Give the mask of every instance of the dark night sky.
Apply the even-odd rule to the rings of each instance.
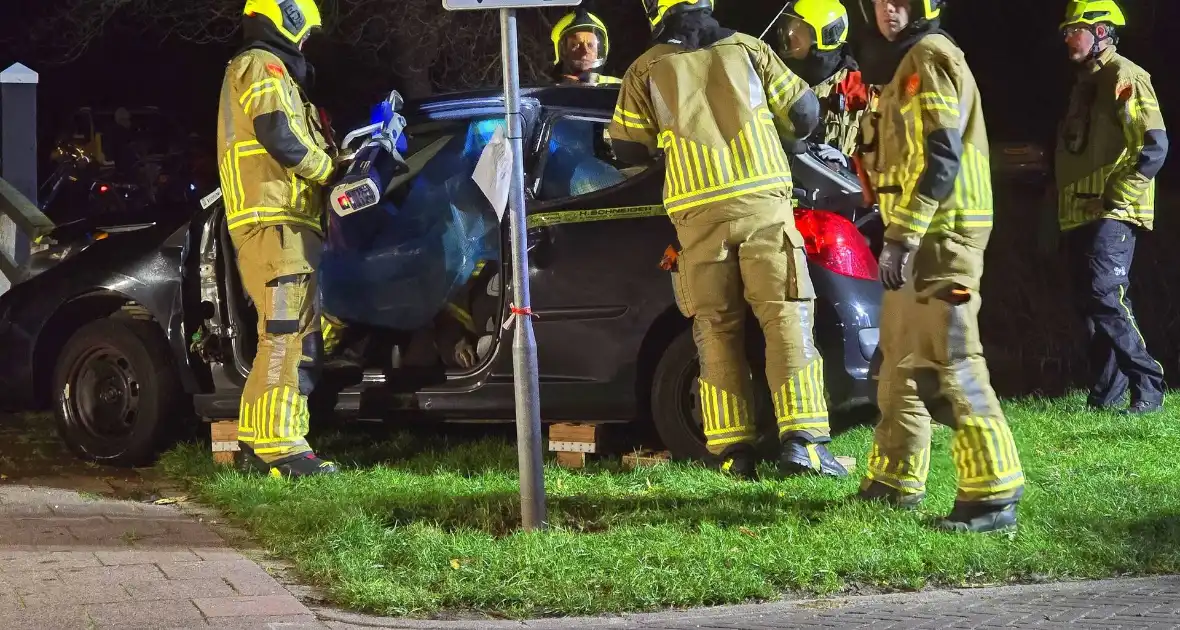
[[[1070,71],[1057,30],[1066,0],[952,0],[944,24],[964,49],[980,83],[991,136],[996,140],[1049,140],[1064,103]],[[99,40],[82,59],[66,66],[36,66],[42,77],[41,108],[42,128],[51,126],[58,117],[82,105],[156,104],[200,128],[211,124],[225,61],[232,52],[232,46],[198,46],[176,42],[159,42],[120,33]],[[1133,26],[1126,30],[1121,51],[1153,73],[1163,109],[1173,128],[1180,128],[1180,91],[1175,82],[1162,79],[1180,58],[1164,39],[1173,31],[1161,25],[1176,24],[1174,0],[1126,0],[1123,5]],[[367,110],[369,97],[354,97],[365,77],[348,73],[346,59],[327,60],[314,57],[317,50],[312,43],[308,51],[321,70],[336,71],[332,81],[321,81],[317,102],[336,109],[338,119],[353,112],[340,113],[341,103],[355,102],[358,114]],[[722,23],[758,35],[781,5],[773,0],[719,0],[717,14]],[[644,43],[636,38],[616,39],[612,59],[614,66],[628,61],[641,52]],[[622,14],[599,13],[613,30],[643,22],[640,0],[635,0],[634,9]],[[9,12],[26,0],[3,0],[0,32],[21,27],[21,21]],[[0,65],[5,66],[23,58],[0,44]],[[366,94],[380,94],[386,86],[368,86]],[[34,0],[41,7],[64,0]],[[854,0],[845,0],[852,13],[858,13]],[[602,1],[587,0],[592,11]]]

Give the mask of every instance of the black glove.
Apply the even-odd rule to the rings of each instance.
[[[911,253],[903,244],[893,241],[886,241],[879,260],[879,273],[882,283],[887,290],[895,291],[901,289],[906,283],[905,270],[910,259]]]

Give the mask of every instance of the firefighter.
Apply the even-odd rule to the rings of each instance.
[[[551,31],[551,38],[554,48],[554,65],[551,73],[557,82],[565,84],[583,84],[596,85],[621,83],[618,78],[594,72],[606,64],[609,52],[609,36],[605,25],[597,16],[582,9],[566,14]]]
[[[809,88],[763,41],[721,27],[712,16],[712,0],[643,0],[654,37],[653,46],[626,71],[610,130],[617,158],[631,164],[647,163],[659,149],[665,156],[664,204],[682,245],[672,278],[682,312],[694,319],[693,334],[701,358],[700,393],[708,449],[721,469],[741,478],[754,478],[756,433],[747,360],[744,351],[746,309],[751,306],[766,338],[766,372],[776,414],[782,472],[844,476],[848,473],[825,446],[830,439],[822,360],[813,342],[814,290],[807,270],[803,239],[794,224],[791,198],[792,180],[785,143],[795,152],[819,122],[819,103]]]
[[[1088,323],[1092,380],[1088,403],[1092,409],[1113,408],[1130,390],[1130,405],[1124,412],[1135,414],[1161,410],[1164,396],[1164,370],[1150,354],[1136,322],[1127,292],[1137,236],[1153,229],[1156,178],[1168,153],[1168,139],[1150,74],[1116,52],[1117,30],[1127,23],[1119,7],[1113,0],[1070,1],[1061,27],[1071,60],[1079,67],[1067,114],[1060,127],[1055,161],[1058,190],[1058,221],[1071,262],[1078,303]]]
[[[864,83],[857,63],[847,45],[849,18],[846,10],[839,0],[794,0],[787,7],[776,26],[779,42],[779,53],[786,65],[810,85],[820,102],[823,113],[822,141],[845,155],[854,155],[858,146],[861,121],[875,92]]]
[[[239,413],[239,443],[245,463],[276,476],[303,476],[337,472],[333,464],[317,457],[305,439],[309,424],[308,397],[313,387],[323,344],[316,278],[322,243],[322,188],[333,174],[334,164],[320,114],[303,95],[313,71],[301,52],[308,35],[322,24],[315,0],[247,0],[243,12],[244,48],[229,62],[221,93],[218,130],[221,178],[228,224],[242,281],[258,312],[258,350],[244,388]]]
[[[877,26],[892,46],[897,65],[891,82],[883,89],[878,111],[869,118],[877,142],[863,159],[874,184],[886,230],[879,272],[887,290],[882,305],[880,347],[883,354],[878,393],[881,414],[859,497],[887,501],[903,507],[915,507],[923,498],[929,468],[932,418],[955,429],[952,450],[959,490],[954,510],[936,525],[942,530],[980,532],[1010,530],[1016,526],[1016,505],[1023,492],[1024,477],[1015,445],[993,389],[981,347],[977,321],[984,254],[993,225],[989,149],[977,84],[959,47],[938,25],[943,0],[874,0]]]

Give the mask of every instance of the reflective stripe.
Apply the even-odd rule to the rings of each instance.
[[[269,389],[253,403],[242,402],[240,406],[238,439],[251,444],[255,453],[261,455],[281,456],[310,450],[304,437],[308,432],[310,415],[306,399],[297,389],[286,386]]]
[[[739,395],[718,388],[699,378],[700,399],[704,433],[710,450],[718,451],[727,446],[737,443],[754,441],[756,435],[756,429],[749,411],[749,402]]]
[[[450,314],[467,330],[473,333],[477,332],[476,326],[473,318],[470,313],[457,305],[448,302],[445,307]]]
[[[650,120],[639,114],[633,113],[616,106],[612,120],[619,124],[629,128],[647,130],[655,129]]]
[[[828,408],[823,375],[823,358],[816,358],[787,382],[780,385],[777,390],[772,390],[772,401],[780,438],[792,433],[812,437],[823,436],[829,434]]]
[[[907,456],[890,459],[874,441],[869,454],[866,471],[866,477],[905,494],[920,494],[924,492],[929,472],[931,452],[929,446]]]
[[[778,108],[786,104],[783,102],[791,91],[801,80],[798,76],[793,73],[788,71],[771,81],[768,91],[770,102]]]
[[[319,220],[294,213],[289,209],[279,208],[265,208],[259,207],[241,210],[232,217],[228,218],[228,229],[232,230],[252,224],[270,224],[287,223],[303,225],[312,228],[318,232],[322,229]]]
[[[761,108],[756,113],[756,119],[748,122],[735,138],[730,139],[728,147],[715,148],[702,145],[688,138],[678,138],[671,130],[661,133],[660,140],[667,154],[665,181],[665,207],[669,214],[711,203],[780,187],[790,192],[792,183],[788,160],[773,125],[773,117],[767,109]]]

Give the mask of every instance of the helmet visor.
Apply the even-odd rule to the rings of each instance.
[[[780,35],[782,40],[781,44],[786,55],[795,59],[802,59],[808,56],[817,42],[814,29],[807,23],[797,16],[788,16],[780,31]]]

